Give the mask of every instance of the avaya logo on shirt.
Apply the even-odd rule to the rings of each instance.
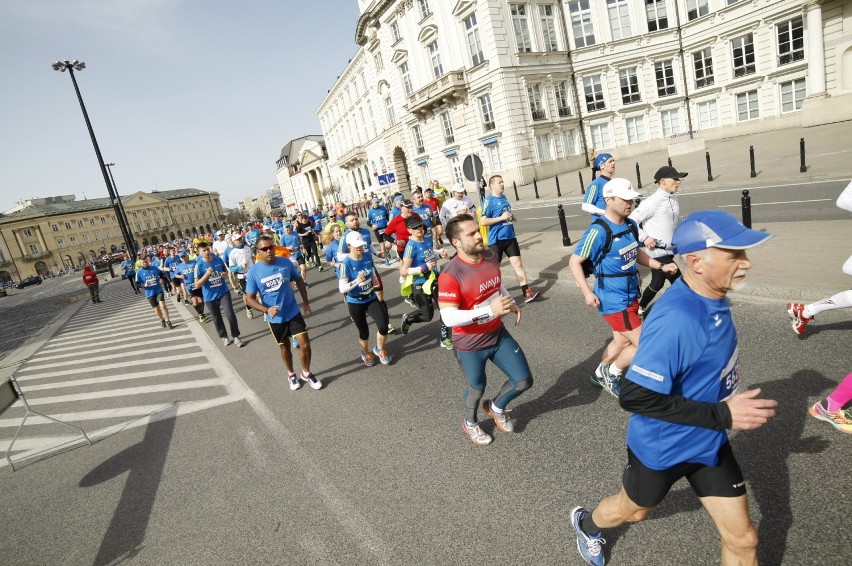
[[[479,291],[480,294],[492,288],[499,286],[500,282],[500,278],[501,277],[497,276],[480,284]]]
[[[456,294],[451,292],[439,291],[439,297],[449,298],[456,299],[457,295]]]

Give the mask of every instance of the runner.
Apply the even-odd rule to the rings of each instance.
[[[322,383],[310,370],[312,351],[306,323],[297,305],[290,281],[295,283],[299,291],[305,316],[310,317],[312,313],[307,294],[307,290],[297,270],[287,258],[276,257],[274,239],[264,235],[258,239],[257,251],[264,254],[263,260],[251,267],[248,272],[245,298],[248,306],[263,312],[271,333],[279,347],[280,355],[288,372],[288,380],[291,391],[301,388],[301,382],[306,382],[315,390],[322,388]],[[290,342],[291,338],[298,340],[302,370],[297,379],[294,369]]]
[[[228,270],[235,277],[240,294],[243,295],[246,289],[246,279],[248,270],[255,264],[252,251],[248,246],[244,244],[240,235],[235,235],[232,239],[233,246],[227,260]],[[246,314],[249,319],[253,319],[253,312],[250,306],[245,304]]]
[[[196,263],[195,259],[190,259],[189,254],[185,251],[181,251],[178,255],[181,262],[176,268],[176,277],[180,278],[183,286],[191,298],[192,304],[199,318],[198,319],[200,323],[206,322],[206,318],[204,314],[204,303],[201,289],[196,289],[194,285],[195,281],[195,274],[194,274]]]
[[[593,167],[601,172],[588,186],[581,207],[583,211],[593,215],[604,215],[606,206],[603,190],[604,185],[613,178],[615,170],[615,159],[610,153],[601,153],[593,160]]]
[[[151,260],[148,253],[142,252],[138,257],[141,264],[135,275],[137,283],[145,292],[146,297],[160,320],[162,328],[173,328],[166,303],[163,289],[160,283],[160,269],[152,265]]]
[[[228,337],[223,318],[223,311],[228,320],[234,344],[238,347],[243,347],[243,342],[240,338],[240,331],[235,313],[233,309],[232,301],[226,278],[228,271],[222,258],[213,255],[212,250],[208,242],[202,241],[197,245],[200,256],[197,260],[194,274],[195,278],[195,287],[202,290],[203,299],[209,312],[211,313],[217,333],[225,347],[233,343]]]
[[[496,255],[484,245],[478,224],[473,216],[463,214],[450,219],[445,227],[447,237],[458,253],[448,264],[439,278],[439,306],[443,322],[452,328],[453,342],[462,371],[467,381],[467,388],[463,396],[465,410],[462,429],[475,445],[487,445],[494,439],[479,426],[477,414],[486,385],[485,366],[489,359],[509,377],[492,401],[484,400],[481,406],[494,420],[496,428],[504,432],[513,432],[515,423],[508,416],[507,405],[532,386],[533,380],[527,360],[520,346],[504,327],[501,317],[513,312],[516,325],[520,323],[521,311],[504,288]]]
[[[423,202],[429,206],[432,210],[432,214],[431,223],[433,240],[439,245],[443,245],[443,241],[442,237],[443,233],[443,226],[442,226],[439,218],[439,214],[442,204],[434,195],[434,191],[431,187],[427,187],[423,192],[424,197]]]
[[[452,197],[445,200],[439,212],[439,219],[445,230],[449,219],[460,214],[470,214],[474,212],[476,208],[470,198],[465,195],[464,186],[460,183],[455,183],[452,188]]]

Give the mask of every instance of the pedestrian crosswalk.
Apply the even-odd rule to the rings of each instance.
[[[147,300],[123,285],[111,284],[101,289],[102,304],[85,304],[67,323],[15,372],[15,377],[32,410],[80,427],[95,441],[132,426],[140,426],[155,420],[207,409],[244,398],[245,387],[220,352],[211,342],[191,312],[167,298],[174,329],[162,328]],[[70,429],[38,416],[31,416],[26,421],[20,436],[14,444],[13,459],[18,460],[48,452],[53,448],[84,440]],[[6,451],[25,414],[25,408],[19,398],[0,418],[0,450]]]

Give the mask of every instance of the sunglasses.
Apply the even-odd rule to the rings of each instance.
[[[422,224],[418,224],[420,225],[413,226],[409,229],[416,230],[423,229],[424,227],[424,225]]]
[[[274,246],[267,246],[263,247],[257,247],[258,251],[265,252],[274,249]]]

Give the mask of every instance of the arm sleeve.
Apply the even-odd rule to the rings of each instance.
[[[339,280],[339,291],[343,294],[345,294],[359,284],[357,279],[350,281],[341,277]]]
[[[582,210],[590,214],[597,214],[601,215],[605,214],[605,210],[603,210],[592,204],[583,202],[581,206]]]
[[[445,307],[440,310],[441,317],[445,325],[449,327],[466,326],[475,323],[484,323],[493,320],[494,318],[490,304],[485,306],[470,310],[461,310],[456,307]]]
[[[663,421],[715,430],[722,430],[732,428],[732,417],[728,406],[726,402],[708,403],[691,400],[681,396],[661,394],[646,388],[633,382],[629,378],[624,378],[619,399],[620,406],[627,411]]]

